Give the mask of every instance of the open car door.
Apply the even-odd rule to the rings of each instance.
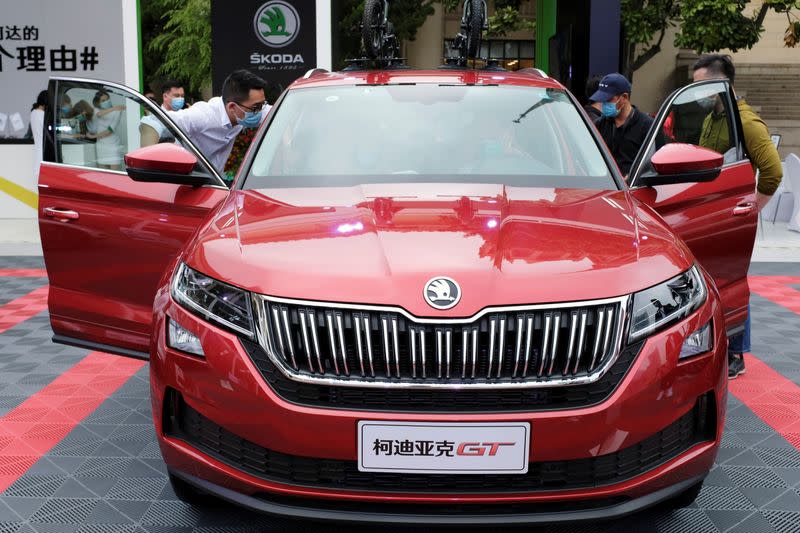
[[[50,284],[48,304],[55,341],[129,356],[148,357],[154,296],[162,274],[211,209],[225,198],[229,190],[220,176],[159,107],[132,89],[109,82],[68,78],[51,78],[49,85],[50,110],[45,122],[45,151],[39,178],[39,224],[43,251]],[[154,129],[146,125],[157,120],[166,128],[160,140]]]
[[[742,128],[734,95],[727,80],[710,80],[691,84],[674,92],[663,105],[629,174],[629,185],[634,196],[657,211],[690,248],[700,263],[714,279],[722,300],[729,335],[740,330],[746,317],[749,292],[747,277],[757,226],[757,212],[755,190],[755,174],[745,150]],[[671,155],[688,150],[716,157],[713,170],[688,172],[669,160]],[[704,148],[700,151],[687,145]]]

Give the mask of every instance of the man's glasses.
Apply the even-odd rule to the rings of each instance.
[[[262,111],[267,105],[266,99],[264,101],[257,103],[252,106],[247,106],[237,102],[234,102],[241,108],[251,112],[256,113]]]

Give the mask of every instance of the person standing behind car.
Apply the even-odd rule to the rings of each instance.
[[[598,91],[600,82],[602,80],[602,76],[598,75],[594,75],[587,81],[585,89],[585,95],[588,101],[584,108],[591,120],[595,122],[602,117],[602,104],[592,100],[592,96]]]
[[[599,84],[598,90],[590,97],[590,101],[601,103],[601,118],[595,121],[595,125],[610,151],[623,175],[627,177],[631,166],[638,153],[653,122],[653,118],[639,111],[630,101],[631,89],[631,84],[624,76],[618,73],[612,73],[603,77]]]
[[[771,139],[767,125],[752,108],[741,97],[736,100],[743,131],[745,147],[754,169],[758,171],[757,192],[757,208],[760,212],[778,188],[783,176],[781,161],[777,149]],[[693,82],[712,79],[727,79],[733,89],[735,74],[735,68],[729,55],[709,54],[700,57],[693,67]],[[743,353],[750,351],[750,311],[748,305],[748,314],[743,332],[729,339],[729,378],[733,379],[745,372]],[[729,142],[727,128],[714,128],[715,123],[713,113],[705,120],[701,137],[701,144],[714,148],[726,146]]]
[[[175,80],[167,80],[162,85],[162,102],[161,107],[166,111],[178,111],[184,109],[185,99],[185,91],[182,83]]]
[[[30,122],[31,136],[34,143],[34,158],[33,173],[34,177],[38,182],[39,169],[43,154],[43,134],[45,113],[48,107],[48,90],[43,90],[38,94],[36,102],[33,105],[30,114]]]
[[[220,173],[224,175],[225,164],[230,154],[237,136],[244,128],[257,128],[263,120],[270,106],[266,103],[265,94],[266,81],[246,70],[233,71],[225,80],[222,89],[222,96],[212,98],[207,102],[198,102],[187,109],[167,112],[169,116]],[[157,143],[167,127],[153,115],[142,118],[140,127],[141,145],[146,146]]]

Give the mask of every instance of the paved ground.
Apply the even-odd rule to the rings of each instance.
[[[0,258],[0,532],[153,532],[369,531],[348,526],[325,526],[272,519],[222,504],[205,508],[190,507],[177,500],[169,487],[152,428],[148,390],[148,369],[145,364],[51,343],[40,257]],[[800,532],[800,343],[800,266],[791,263],[759,264],[752,267],[754,340],[747,374],[731,384],[725,437],[718,461],[694,507],[671,513],[651,512],[608,524],[542,528],[536,530],[558,532],[723,532]]]

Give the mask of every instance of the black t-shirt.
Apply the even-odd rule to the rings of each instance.
[[[654,119],[633,107],[631,114],[621,127],[617,127],[614,118],[602,117],[595,122],[596,127],[603,138],[623,175],[627,175],[633,162],[637,155],[654,120]]]

